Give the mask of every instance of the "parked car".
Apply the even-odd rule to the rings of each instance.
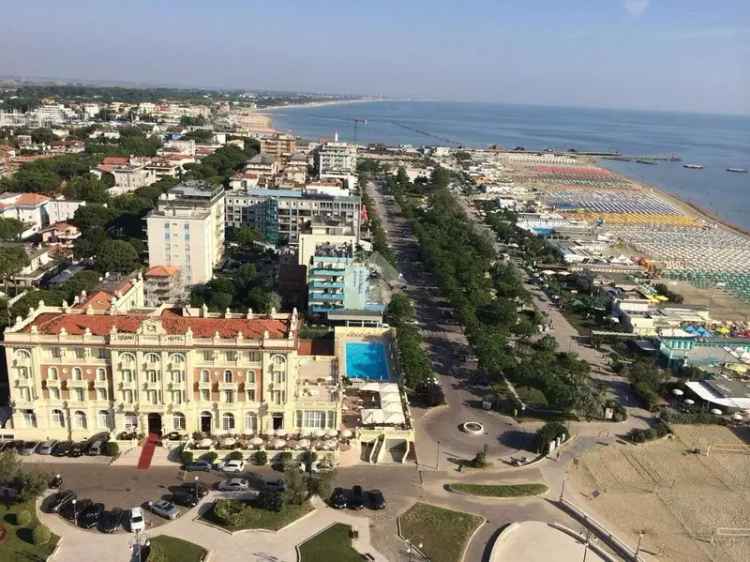
[[[67,455],[73,445],[73,441],[60,441],[53,447],[51,452],[52,456],[61,457]]]
[[[159,500],[149,504],[151,511],[165,518],[170,519],[176,519],[179,514],[179,512],[175,504],[166,500]]]
[[[238,491],[246,491],[250,489],[248,480],[240,478],[233,478],[225,480],[218,482],[217,489],[221,491],[229,491],[233,492]]]
[[[180,489],[181,488],[195,495],[199,498],[203,498],[209,493],[209,489],[207,485],[201,482],[197,481],[191,482],[186,482],[180,485]]]
[[[330,500],[330,504],[333,508],[338,509],[343,509],[347,507],[348,503],[348,499],[346,494],[343,488],[338,487],[333,490]]]
[[[40,443],[37,441],[25,441],[18,449],[18,453],[25,456],[32,455],[36,450]]]
[[[187,437],[185,435],[178,432],[171,432],[166,435],[165,440],[179,441],[183,440]]]
[[[94,503],[84,510],[78,517],[78,525],[83,528],[90,529],[96,527],[101,517],[105,510],[105,507],[103,503]]]
[[[48,440],[40,443],[36,450],[36,453],[42,455],[50,455],[53,449],[59,441],[56,440]]]
[[[102,454],[104,445],[106,441],[102,439],[97,439],[89,444],[85,451],[86,455],[93,456],[97,456]]]
[[[285,492],[287,488],[285,480],[281,479],[274,480],[264,481],[264,486],[265,490],[272,492]]]
[[[197,460],[190,463],[184,464],[184,470],[189,472],[198,471],[202,471],[209,472],[212,468],[211,462],[204,460]]]
[[[178,505],[181,505],[185,507],[194,507],[198,504],[200,500],[196,494],[184,488],[178,487],[173,492],[171,498],[172,502]]]
[[[55,474],[50,480],[48,484],[48,488],[53,489],[59,489],[62,487],[63,483],[63,479],[61,475],[59,474]]]
[[[143,531],[145,528],[145,521],[143,511],[140,507],[135,507],[130,509],[129,513],[127,516],[128,524],[128,528],[130,532],[134,532]]]
[[[221,466],[221,471],[228,473],[236,473],[243,472],[245,467],[245,463],[243,460],[235,459],[231,459],[224,462]]]
[[[77,498],[77,494],[71,490],[64,490],[53,495],[46,505],[46,510],[51,513],[59,513],[64,506],[72,500]]]
[[[71,500],[62,506],[59,512],[62,517],[70,521],[76,521],[82,514],[86,510],[94,503],[89,499],[81,499],[75,501]]]
[[[359,510],[363,509],[365,505],[364,493],[362,487],[358,485],[354,485],[352,489],[352,494],[350,500],[349,498],[348,506],[350,509]]]
[[[104,512],[100,518],[99,527],[100,530],[105,533],[112,533],[118,530],[123,526],[127,513],[119,508],[113,508],[112,510]]]
[[[76,458],[80,457],[84,454],[86,447],[86,442],[80,442],[78,443],[73,443],[67,452],[67,456]]]
[[[384,509],[386,505],[385,499],[383,494],[379,489],[374,489],[367,492],[369,508],[377,510]]]

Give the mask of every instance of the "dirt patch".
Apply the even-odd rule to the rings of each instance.
[[[647,553],[663,561],[750,561],[750,537],[732,538],[717,536],[717,528],[750,529],[750,448],[745,449],[747,443],[732,430],[721,426],[674,426],[675,438],[638,446],[620,444],[591,450],[572,466],[569,472],[571,499],[605,522],[611,529],[632,545],[636,544],[639,532],[644,530],[643,547]],[[689,453],[690,449],[699,448],[705,451],[709,445],[733,445],[725,449],[733,451],[712,450],[710,456]]]

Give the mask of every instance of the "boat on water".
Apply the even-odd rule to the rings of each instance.
[[[637,163],[647,165],[657,165],[657,162],[652,160],[638,159],[634,161]]]
[[[727,168],[726,170],[727,172],[740,173],[748,173],[748,169],[742,168]]]
[[[683,164],[683,167],[689,169],[700,170],[704,169],[704,166],[700,164]]]

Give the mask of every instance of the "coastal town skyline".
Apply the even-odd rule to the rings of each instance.
[[[650,2],[646,0],[629,0],[562,9],[549,2],[532,11],[516,2],[474,4],[473,9],[454,13],[449,4],[432,3],[428,12],[415,5],[400,6],[395,20],[384,19],[380,9],[336,4],[313,8],[299,3],[269,8],[259,4],[227,2],[220,12],[196,3],[183,3],[177,11],[171,4],[131,3],[126,13],[116,12],[105,4],[90,4],[84,12],[53,6],[54,18],[43,18],[49,11],[45,2],[10,6],[0,27],[7,47],[24,53],[24,57],[0,61],[0,75],[50,76],[67,80],[86,79],[164,83],[186,87],[329,91],[352,95],[569,106],[740,114],[750,114],[749,83],[746,60],[750,60],[749,6],[734,0],[709,7],[702,2]],[[118,34],[104,33],[96,22],[116,19],[121,25]],[[57,49],[53,27],[60,23],[66,30],[65,49]],[[165,20],[184,32],[166,35],[158,29]],[[38,24],[23,31],[10,22],[33,18]],[[326,21],[337,26],[336,36],[320,32]]]

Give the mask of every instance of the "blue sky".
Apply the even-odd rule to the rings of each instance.
[[[146,82],[183,85],[317,91],[455,100],[612,107],[750,114],[750,0],[475,0],[281,1],[225,0],[206,1],[184,0],[85,0],[45,1],[27,0],[5,4],[0,13],[0,74]]]

